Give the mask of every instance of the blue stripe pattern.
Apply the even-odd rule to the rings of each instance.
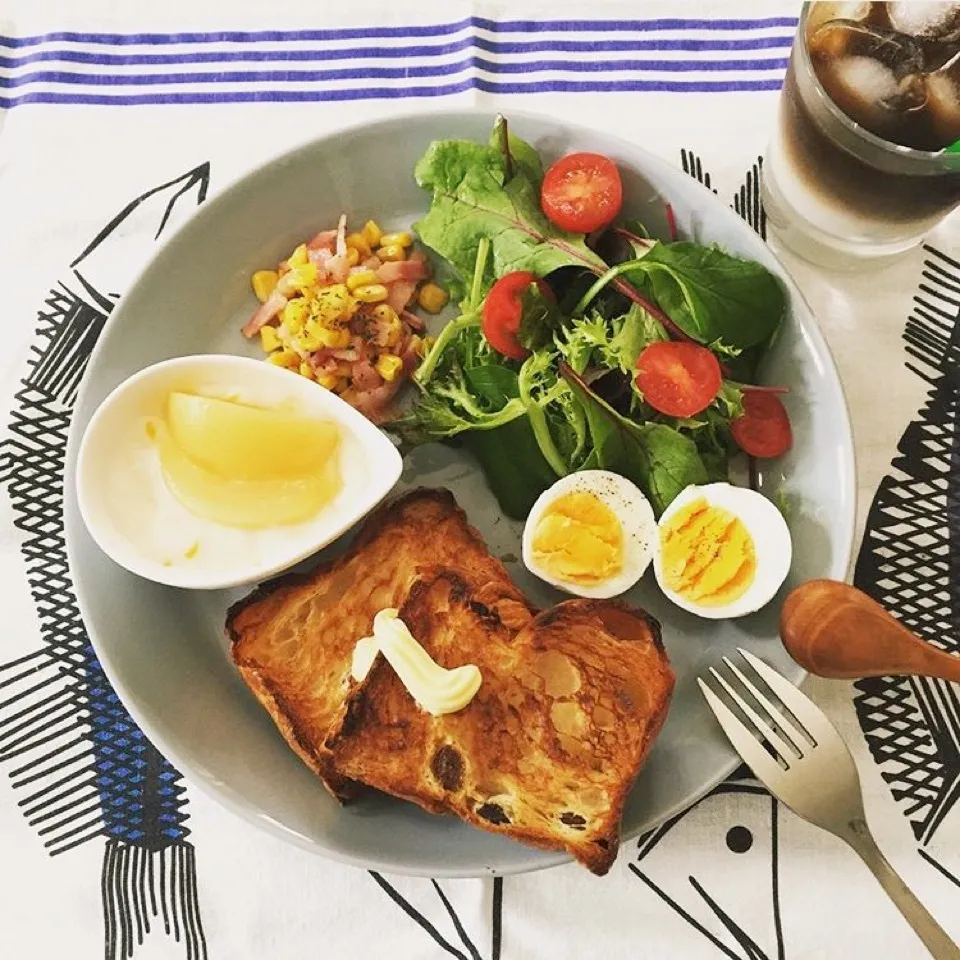
[[[701,20],[695,19],[502,21],[473,17],[448,23],[335,29],[118,34],[61,31],[22,37],[0,36],[0,48],[11,52],[0,56],[0,110],[29,104],[122,105],[333,101],[443,97],[473,90],[497,94],[624,92],[704,93],[778,90],[797,21],[791,17]],[[236,67],[243,63],[268,65],[261,69]],[[535,59],[505,59],[532,54]],[[210,64],[224,68],[197,69]]]

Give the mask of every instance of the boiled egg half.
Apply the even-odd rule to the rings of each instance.
[[[523,535],[522,550],[524,564],[536,576],[564,591],[583,597],[605,599],[625,593],[638,581],[651,562],[657,539],[657,525],[651,505],[644,495],[632,482],[617,474],[602,470],[584,470],[559,479],[538,498],[527,517]]]
[[[685,610],[705,618],[715,619],[739,617],[758,610],[772,599],[783,583],[789,571],[792,557],[791,537],[783,516],[774,504],[758,492],[724,483],[688,487],[676,497],[660,518],[658,545],[654,565],[656,579],[663,593],[673,602]]]

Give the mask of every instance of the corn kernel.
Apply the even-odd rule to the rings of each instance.
[[[403,362],[401,358],[395,355],[389,354],[382,354],[376,362],[375,368],[381,377],[386,381],[391,381],[396,378],[403,366]]]
[[[323,325],[332,325],[339,320],[350,319],[356,311],[357,307],[356,302],[345,284],[336,284],[319,289],[311,300],[310,308],[311,318]]]
[[[395,310],[388,303],[380,303],[372,311],[372,316],[377,320],[384,323],[391,323],[395,320],[399,319]]]
[[[381,303],[374,308],[372,315],[384,332],[382,345],[389,346],[394,346],[400,341],[402,334],[402,323],[396,312],[389,304]]]
[[[381,236],[380,241],[380,246],[391,246],[396,245],[404,248],[409,247],[412,243],[412,238],[411,233],[404,231],[386,234]]]
[[[290,301],[285,305],[281,313],[281,320],[283,324],[292,335],[296,335],[302,330],[308,316],[309,310],[309,305],[307,301],[301,298],[297,298]]]
[[[259,331],[262,349],[267,353],[271,353],[283,345],[274,327],[267,325],[262,327]]]
[[[294,269],[308,264],[308,256],[306,244],[300,244],[287,259],[287,264],[290,269]]]
[[[297,266],[291,273],[290,277],[286,281],[295,289],[301,292],[305,292],[316,284],[318,276],[318,268],[315,263],[308,263]]]
[[[362,232],[364,237],[371,248],[375,248],[381,243],[382,231],[379,225],[373,220],[369,220],[363,225]]]
[[[297,353],[286,348],[275,352],[266,357],[266,362],[271,364],[290,369],[297,369],[300,363],[300,359]]]
[[[418,293],[418,303],[423,309],[432,314],[439,313],[447,303],[448,299],[448,294],[444,289],[433,283],[426,283],[421,286]]]
[[[384,245],[378,248],[377,255],[382,261],[401,261],[406,259],[406,251],[400,244],[392,244],[390,245]]]
[[[341,379],[336,373],[318,372],[315,377],[317,383],[329,390],[333,390],[341,383]]]
[[[346,245],[348,249],[356,249],[363,260],[370,256],[372,251],[368,242],[363,233],[354,233],[346,236]]]
[[[426,357],[436,342],[436,338],[431,336],[426,336],[420,341],[419,350],[421,356]]]
[[[278,272],[271,270],[262,270],[256,272],[252,275],[251,282],[253,290],[258,300],[262,303],[266,301],[275,288],[279,279]]]
[[[350,275],[347,280],[347,286],[349,290],[354,291],[360,287],[378,283],[378,278],[376,274],[373,270],[362,270]]]
[[[344,349],[348,347],[350,343],[351,335],[349,329],[342,327],[332,327],[328,328],[322,327],[316,331],[316,338],[320,345],[332,349]]]
[[[369,284],[357,288],[353,293],[355,299],[361,303],[369,304],[382,302],[387,299],[389,294],[386,286],[379,284]]]
[[[355,247],[348,248],[346,255],[348,266],[353,267],[359,263],[360,259],[360,255]]]
[[[299,371],[300,375],[311,380],[314,379],[314,370],[311,364],[306,361],[302,361],[299,365]]]
[[[320,349],[323,345],[318,338],[304,332],[294,339],[293,344],[300,354],[307,354],[312,353]]]

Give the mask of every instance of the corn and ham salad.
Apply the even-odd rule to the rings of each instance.
[[[437,313],[446,305],[447,292],[430,281],[429,262],[423,253],[415,249],[409,232],[384,233],[375,221],[367,221],[360,230],[348,234],[345,214],[335,229],[323,231],[299,246],[274,270],[258,270],[250,281],[260,306],[242,330],[248,338],[258,337],[269,362],[292,370],[337,393],[376,423],[389,419],[392,402],[401,385],[412,375],[428,345],[422,321],[406,308],[414,303],[429,313]]]

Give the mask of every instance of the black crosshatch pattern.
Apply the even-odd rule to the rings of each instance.
[[[156,210],[156,237],[161,235],[176,204],[201,204],[210,186],[211,166],[205,164],[144,192],[111,218],[78,256],[66,278],[51,278],[50,292],[39,313],[33,349],[0,450],[0,476],[22,537],[22,557],[40,625],[42,647],[0,667],[0,762],[12,781],[20,810],[50,856],[67,855],[80,844],[103,844],[102,871],[89,881],[102,887],[105,960],[131,957],[153,930],[180,943],[187,960],[218,957],[206,940],[197,885],[197,853],[190,839],[188,798],[182,778],[136,727],[103,675],[82,624],[67,565],[62,516],[63,468],[70,418],[86,363],[118,294],[98,289],[83,276],[84,258],[109,240],[130,214],[149,202]],[[871,507],[854,581],[924,638],[960,653],[956,561],[950,550],[960,536],[957,410],[960,396],[960,263],[930,246],[905,334],[910,369],[930,386],[926,402],[905,432]],[[949,683],[927,679],[873,678],[856,683],[856,711],[875,762],[916,837],[919,854],[935,870],[960,887],[960,882],[926,848],[960,794],[960,701]],[[775,953],[768,953],[721,907],[719,893],[693,874],[687,880],[705,910],[727,933],[721,940],[657,883],[647,865],[654,851],[668,844],[689,810],[626,846],[622,855],[637,882],[637,896],[656,896],[723,956],[738,960],[789,960],[792,951],[782,927],[778,855],[779,806],[743,767],[697,806],[731,793],[767,807],[762,845],[747,826],[731,821],[722,840],[733,856],[765,856]],[[423,931],[426,941],[458,960],[501,960],[503,939],[504,900],[509,898],[509,880],[494,879],[488,943],[468,934],[441,882],[424,880],[435,893],[434,909],[417,910],[390,879],[370,871],[372,882]],[[734,210],[763,238],[767,227],[759,196],[760,158],[731,199]],[[684,171],[717,193],[700,157],[685,148],[679,158]]]

